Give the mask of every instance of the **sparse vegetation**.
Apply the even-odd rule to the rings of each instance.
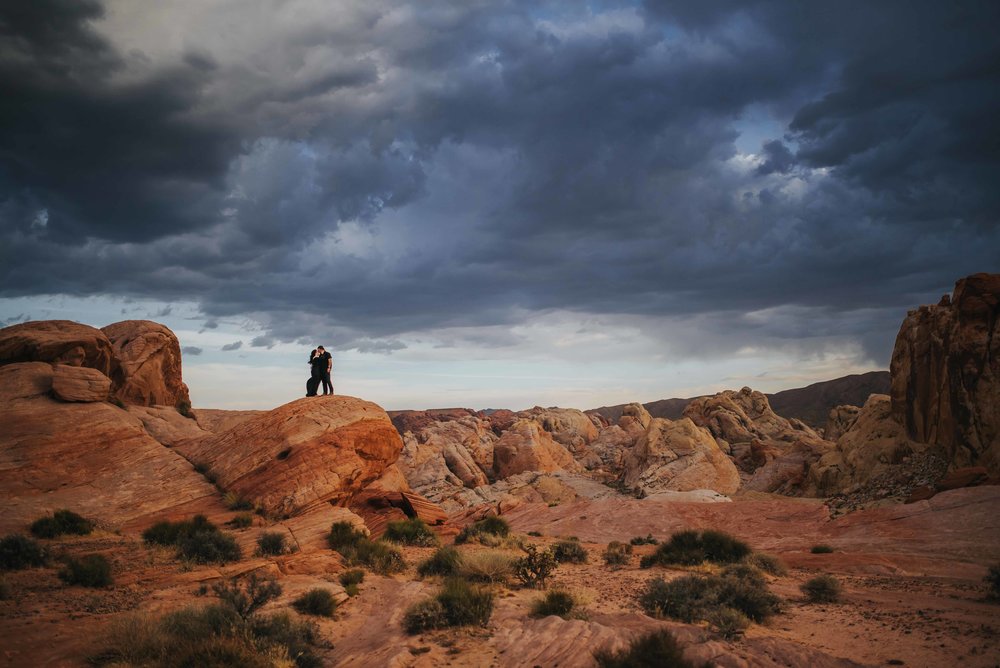
[[[501,584],[506,582],[513,572],[514,559],[508,554],[500,551],[488,550],[489,551],[468,552],[461,556],[458,571],[461,576],[471,581]]]
[[[7,582],[5,578],[0,578],[0,601],[5,600],[12,598],[12,589]]]
[[[240,513],[227,522],[227,526],[238,529],[243,529],[248,528],[253,525],[253,515],[249,513]]]
[[[787,574],[788,570],[786,565],[779,557],[765,553],[753,552],[742,561],[747,564],[764,572],[776,576],[782,576]]]
[[[434,598],[419,602],[409,608],[404,617],[404,627],[410,634],[447,626],[486,625],[492,612],[493,604],[493,595],[490,591],[470,584],[460,578],[450,578],[445,581],[442,589]]]
[[[493,544],[490,546],[494,546],[499,542],[495,539],[507,537],[510,533],[510,528],[508,523],[503,519],[497,516],[487,516],[464,528],[455,539],[455,544],[461,544],[475,540],[482,543],[484,537],[492,537],[493,541],[488,539],[484,544]]]
[[[532,607],[532,614],[539,617],[554,615],[567,619],[571,616],[577,606],[577,602],[573,595],[564,590],[553,589],[547,592],[545,596],[535,601]]]
[[[648,535],[644,537],[637,536],[630,539],[630,544],[634,546],[644,545],[648,544],[650,545],[654,545],[658,544],[658,540],[650,534],[646,534]]]
[[[388,574],[405,570],[406,563],[401,553],[394,547],[381,541],[371,541],[364,533],[356,529],[350,522],[342,521],[333,524],[328,538],[328,542],[332,548],[339,552],[347,563],[351,565],[363,565],[380,574]]]
[[[76,513],[65,509],[59,509],[51,516],[42,517],[33,522],[30,528],[32,534],[37,537],[51,539],[65,534],[80,535],[89,535],[93,529],[93,523]]]
[[[682,649],[670,632],[662,629],[637,638],[632,642],[628,648],[617,652],[601,651],[593,654],[599,668],[695,668],[694,664],[684,659]]]
[[[313,588],[303,594],[294,601],[292,605],[297,611],[303,614],[328,617],[332,617],[337,607],[336,601],[329,590],[322,588]]]
[[[1000,562],[989,567],[987,574],[984,578],[984,581],[987,587],[987,598],[994,600],[1000,600]]]
[[[457,574],[462,558],[459,552],[454,548],[449,546],[445,546],[440,548],[429,558],[421,563],[418,568],[418,574],[422,577],[437,575],[447,576]]]
[[[209,563],[226,563],[239,560],[243,556],[234,538],[219,529],[202,515],[196,515],[192,519],[178,522],[161,521],[144,531],[142,535],[145,542],[162,545],[175,545],[178,549],[178,557],[202,564]]]
[[[216,596],[230,607],[242,620],[249,620],[262,606],[281,595],[282,587],[272,578],[261,577],[256,573],[251,573],[249,577],[241,581],[235,578],[228,582],[218,582],[214,584],[212,589]]]
[[[358,585],[363,581],[365,574],[364,570],[356,569],[352,569],[342,573],[339,577],[339,582],[343,587],[348,596],[353,597],[359,593]]]
[[[66,562],[65,567],[59,572],[59,576],[66,584],[97,588],[110,586],[113,582],[111,571],[111,564],[105,556],[98,554],[90,554],[77,559],[72,557]]]
[[[527,535],[533,537],[540,537],[543,535],[538,531],[533,531],[535,530],[527,532]]]
[[[813,545],[810,551],[814,554],[823,554],[830,553],[834,552],[834,547],[824,544]]]
[[[714,631],[727,640],[732,640],[742,636],[750,624],[749,618],[738,610],[727,607],[723,607],[708,613],[707,620]]]
[[[630,561],[633,550],[633,545],[615,541],[611,541],[602,556],[605,564],[612,567],[619,567],[627,565]]]
[[[686,530],[673,534],[668,541],[661,544],[654,553],[643,558],[640,563],[641,568],[648,568],[654,565],[697,565],[706,561],[721,564],[737,562],[751,554],[752,550],[747,544],[726,533],[712,530],[701,532],[693,530]]]
[[[821,575],[808,580],[799,587],[809,602],[835,602],[839,599],[842,589],[840,582],[834,577],[830,575]]]
[[[534,545],[526,545],[522,547],[526,555],[513,563],[515,577],[525,586],[543,588],[545,587],[545,582],[555,569],[558,563],[550,550],[539,551]]]
[[[425,522],[418,518],[410,518],[405,520],[390,522],[383,537],[386,540],[400,544],[429,547],[439,545],[440,541],[437,536]]]
[[[258,554],[265,556],[279,556],[288,551],[287,539],[285,532],[264,532],[257,538]]]
[[[190,419],[194,420],[195,416],[192,411],[192,407],[190,402],[183,400],[179,400],[175,406],[178,413],[184,417]]]
[[[669,581],[657,578],[649,582],[646,590],[640,597],[640,603],[646,612],[654,616],[674,618],[689,623],[708,618],[711,613],[723,608],[731,608],[742,613],[754,621],[761,622],[780,610],[780,600],[767,589],[764,579],[756,570],[746,566],[733,566],[724,570],[721,575],[689,575]]]
[[[20,534],[10,534],[0,540],[0,570],[15,570],[44,565],[46,555],[44,549],[34,540]]]
[[[586,551],[578,540],[567,540],[558,542],[551,548],[554,558],[561,563],[575,563],[579,564],[586,563],[588,556]]]
[[[223,497],[223,503],[229,510],[238,511],[248,511],[254,509],[254,504],[248,499],[233,491],[227,491]]]

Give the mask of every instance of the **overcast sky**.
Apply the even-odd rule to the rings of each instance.
[[[905,310],[937,300],[963,275],[1000,268],[1000,2],[926,0],[594,2],[315,0],[34,0],[0,3],[0,324],[64,317],[100,326],[126,318],[155,318],[176,330],[185,349],[184,370],[196,406],[269,408],[302,395],[308,350],[320,342],[335,352],[337,389],[392,407],[561,405],[580,407],[696,394],[745,385],[771,391],[886,366]]]

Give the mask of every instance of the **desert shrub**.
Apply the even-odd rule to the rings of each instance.
[[[234,491],[228,491],[223,497],[223,504],[230,510],[241,511],[254,510],[254,503]]]
[[[786,564],[778,557],[773,555],[757,552],[753,552],[742,561],[747,564],[771,575],[780,576],[786,575],[788,571]]]
[[[661,543],[654,553],[642,558],[640,565],[643,569],[656,565],[696,565],[706,561],[722,564],[736,562],[751,554],[751,549],[747,544],[726,533],[712,530],[701,532],[693,530],[685,530],[673,534],[667,542]]]
[[[644,545],[648,544],[651,545],[655,545],[659,542],[651,534],[647,534],[647,536],[643,537],[637,536],[630,539],[630,544],[634,546]]]
[[[559,563],[577,563],[579,564],[586,563],[588,556],[586,551],[580,543],[576,540],[558,541],[551,549],[554,557]]]
[[[348,564],[366,566],[374,572],[381,574],[388,574],[405,570],[406,564],[401,552],[393,546],[381,541],[372,541],[344,521],[334,524],[335,530],[330,532],[329,543],[340,545],[336,549]],[[345,524],[349,525],[347,529],[337,526]]]
[[[248,513],[239,513],[226,523],[227,525],[237,529],[242,529],[249,528],[253,523],[253,516]]]
[[[45,551],[35,540],[19,534],[11,534],[0,539],[0,570],[17,570],[30,567],[45,565]]]
[[[33,522],[30,528],[32,534],[40,538],[54,538],[64,534],[89,535],[93,529],[93,523],[76,513],[65,509],[55,511],[53,516],[42,517]]]
[[[328,543],[332,549],[340,551],[340,548],[355,545],[360,541],[367,539],[367,535],[362,531],[356,528],[351,522],[345,521],[340,521],[334,523],[328,536]]]
[[[525,545],[522,549],[526,553],[524,557],[516,560],[513,565],[515,575],[524,586],[544,588],[545,582],[555,569],[558,563],[550,550],[546,550],[539,552],[534,545]]]
[[[447,626],[444,608],[437,599],[433,598],[415,603],[408,608],[404,616],[403,625],[405,630],[410,634],[414,634]]]
[[[780,599],[771,594],[759,573],[755,577],[744,571],[724,571],[721,576],[711,575],[707,576],[689,575],[667,582],[660,577],[650,581],[640,598],[640,603],[646,612],[653,616],[674,618],[689,623],[704,619],[714,611],[726,607],[738,610],[752,620],[761,622],[780,610]]]
[[[283,588],[272,578],[259,577],[257,573],[251,573],[248,577],[241,581],[235,578],[228,582],[218,582],[213,585],[213,591],[218,598],[233,610],[244,620],[251,618],[261,607],[281,594]]]
[[[456,574],[462,561],[462,557],[456,548],[445,546],[440,548],[429,558],[421,563],[418,568],[418,573],[421,577],[425,577],[433,575],[452,575]]]
[[[412,518],[404,520],[390,522],[382,539],[401,544],[429,547],[439,545],[440,541],[438,537],[424,521],[418,518]]]
[[[111,564],[105,556],[98,554],[83,555],[80,559],[71,558],[67,561],[64,568],[60,570],[59,577],[68,584],[97,588],[110,586],[113,581],[111,573]]]
[[[190,402],[183,400],[179,400],[175,407],[178,413],[184,417],[190,419],[195,419]]]
[[[5,600],[12,598],[12,589],[7,582],[5,578],[0,578],[0,601]]]
[[[332,617],[337,607],[336,601],[328,589],[321,588],[314,588],[299,596],[291,605],[300,613],[319,616]]]
[[[538,531],[533,531],[535,530],[527,532],[527,535],[533,537],[540,537],[543,535]]]
[[[836,602],[840,596],[842,588],[840,583],[835,577],[828,575],[821,575],[808,580],[799,587],[809,602]]]
[[[455,544],[462,544],[474,540],[481,542],[484,536],[491,536],[495,538],[502,538],[510,535],[510,528],[508,523],[503,519],[497,516],[487,516],[463,528],[461,532],[455,537]]]
[[[288,549],[286,542],[286,534],[283,532],[264,532],[257,538],[258,554],[266,556],[278,556],[284,554]]]
[[[571,593],[561,590],[554,589],[547,592],[545,596],[540,599],[536,600],[532,606],[532,614],[541,617],[555,615],[567,619],[573,611],[576,605],[576,601]]]
[[[250,631],[256,639],[256,646],[269,646],[282,649],[298,668],[321,668],[323,664],[322,659],[312,651],[319,641],[319,633],[315,624],[309,621],[294,620],[287,612],[280,612],[269,616],[253,620],[250,625]],[[281,662],[268,662],[268,666]]]
[[[490,551],[468,552],[461,556],[458,571],[461,576],[471,581],[493,583],[505,583],[512,574],[514,559],[507,553],[489,550]]]
[[[633,550],[632,545],[615,541],[611,541],[602,556],[606,565],[614,567],[623,566],[629,563]]]
[[[723,607],[712,611],[707,614],[706,618],[713,630],[727,640],[731,640],[739,637],[743,634],[750,624],[749,618],[741,612],[732,608],[727,607]]]
[[[662,629],[635,639],[628,648],[617,652],[601,651],[593,654],[599,668],[694,668],[694,664],[684,659],[682,649],[669,631]]]
[[[814,554],[823,554],[830,553],[834,552],[834,547],[824,544],[813,545],[810,551]]]
[[[460,578],[449,578],[444,583],[442,591],[435,597],[442,606],[449,626],[456,626],[475,625],[484,626],[488,623],[493,607],[493,594],[489,590],[471,585],[466,581]]]
[[[202,515],[197,515],[189,520],[177,522],[162,521],[153,525],[141,534],[145,542],[154,544],[178,546],[178,557],[201,564],[212,563],[224,563],[241,560],[242,554],[234,538],[220,530]]]
[[[365,571],[358,569],[353,569],[341,573],[339,577],[339,581],[342,586],[357,585],[364,581]]]
[[[984,582],[987,587],[987,597],[992,600],[1000,600],[1000,562],[989,567],[987,574],[984,578]]]

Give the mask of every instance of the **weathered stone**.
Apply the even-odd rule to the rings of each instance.
[[[111,387],[111,380],[99,370],[87,367],[68,366],[63,364],[57,364],[53,366],[52,387],[52,392],[57,399],[67,402],[96,402],[108,400]]]
[[[575,471],[580,468],[569,452],[557,442],[533,420],[521,419],[513,424],[494,445],[494,462],[493,469],[498,479],[527,471],[549,472],[559,470]]]
[[[24,362],[45,362],[70,366],[82,366],[96,369],[111,379],[112,387],[116,389],[123,379],[121,367],[108,338],[101,330],[75,322],[62,320],[28,322],[0,329],[0,365]]]
[[[640,488],[648,493],[664,491],[689,491],[697,489],[710,489],[725,494],[732,494],[739,488],[739,473],[732,462],[719,448],[715,440],[708,431],[686,418],[676,421],[653,418],[646,432],[637,442],[626,458],[624,465],[624,481],[626,485]]]
[[[823,435],[825,439],[836,442],[853,424],[861,411],[859,406],[842,405],[831,409],[829,413]]]
[[[121,364],[124,375],[124,381],[115,393],[125,403],[147,406],[158,405],[176,406],[183,405],[186,410],[190,409],[190,399],[188,389],[182,378],[180,342],[170,329],[160,324],[145,320],[128,320],[109,325],[100,330],[108,337]]]

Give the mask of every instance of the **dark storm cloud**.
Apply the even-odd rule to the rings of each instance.
[[[382,3],[254,27],[247,15],[191,17],[184,52],[124,49],[121,35],[102,33],[100,3],[47,1],[0,9],[0,259],[0,294],[116,294],[199,301],[208,318],[251,315],[269,330],[249,344],[255,348],[323,333],[340,348],[389,353],[407,347],[399,335],[430,328],[510,324],[549,310],[704,319],[730,336],[779,344],[836,334],[859,342],[882,364],[904,310],[945,290],[961,275],[998,268],[1000,57],[992,31],[1000,16],[996,3],[885,2],[801,3],[767,0],[625,4],[598,15],[555,3]],[[741,131],[762,138],[752,160],[736,151]],[[230,39],[212,26],[245,24],[251,38]],[[764,323],[747,314],[770,312]]]
[[[239,340],[228,344],[223,345],[221,348],[222,351],[227,352],[239,350],[243,346],[243,341]]]
[[[199,347],[193,346],[186,346],[181,349],[184,356],[197,356],[203,354],[203,349]]]

